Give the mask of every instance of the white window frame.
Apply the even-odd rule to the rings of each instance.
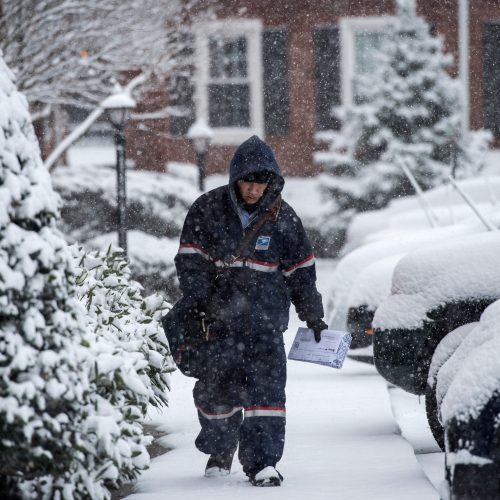
[[[212,128],[214,134],[211,143],[218,145],[235,145],[239,144],[250,136],[256,134],[263,138],[264,128],[263,95],[262,42],[262,21],[255,19],[227,19],[209,22],[197,25],[195,29],[196,70],[195,96],[196,116],[208,124],[208,85],[210,81],[209,72],[209,40],[211,36],[219,34],[223,37],[240,37],[244,35],[247,40],[247,64],[250,106],[250,127],[218,127]]]
[[[355,73],[354,69],[355,57],[355,47],[354,38],[356,33],[361,32],[384,32],[389,21],[394,18],[390,16],[369,16],[365,17],[353,17],[341,18],[340,23],[341,57],[341,85],[342,105],[349,106],[353,104],[353,86],[352,84]]]

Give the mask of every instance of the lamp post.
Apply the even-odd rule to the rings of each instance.
[[[125,258],[127,255],[127,233],[126,210],[126,172],[125,157],[126,139],[124,131],[129,118],[130,110],[135,107],[135,102],[118,84],[113,93],[101,103],[101,107],[106,110],[107,117],[113,127],[115,135],[117,182],[117,220],[118,244],[123,250]]]
[[[206,154],[212,138],[213,136],[213,132],[207,124],[203,120],[199,119],[188,129],[187,137],[191,140],[193,148],[196,154],[196,161],[199,172],[199,187],[200,191],[205,191],[205,166]]]

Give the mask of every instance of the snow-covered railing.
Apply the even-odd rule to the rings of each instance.
[[[46,168],[51,171],[55,168],[56,162],[64,153],[68,148],[86,133],[89,129],[102,114],[105,110],[101,103],[96,109],[92,111],[88,117],[67,136],[63,139],[49,155],[44,163]],[[149,76],[143,73],[141,73],[130,81],[124,88],[123,92],[130,95],[133,89],[145,82]]]
[[[498,229],[485,218],[477,206],[471,198],[463,190],[458,184],[452,176],[449,176],[449,181],[453,187],[470,207],[479,219],[484,225],[488,231],[495,231]]]
[[[436,227],[438,224],[438,219],[433,211],[431,206],[427,200],[420,186],[408,167],[404,163],[400,163],[399,165],[408,179],[415,191],[417,195],[419,202],[428,220],[431,227]]]

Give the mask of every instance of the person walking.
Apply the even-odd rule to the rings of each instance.
[[[314,331],[316,342],[321,340],[321,331],[328,328],[323,319],[324,314],[321,296],[316,287],[315,261],[311,246],[300,219],[291,207],[280,198],[285,179],[270,147],[255,135],[238,146],[230,164],[229,183],[202,195],[194,203],[186,216],[175,261],[182,296],[189,318],[202,321],[207,330],[207,341],[200,346],[204,356],[193,392],[201,429],[194,445],[209,457],[205,472],[207,477],[229,474],[235,452],[239,445],[238,458],[251,483],[256,486],[279,486],[284,478],[275,468],[282,456],[285,440],[286,362],[283,335],[288,326],[290,302],[294,304],[299,316]]]

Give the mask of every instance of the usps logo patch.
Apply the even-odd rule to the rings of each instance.
[[[267,250],[269,249],[271,237],[269,236],[259,236],[257,239],[256,243],[255,250]]]

